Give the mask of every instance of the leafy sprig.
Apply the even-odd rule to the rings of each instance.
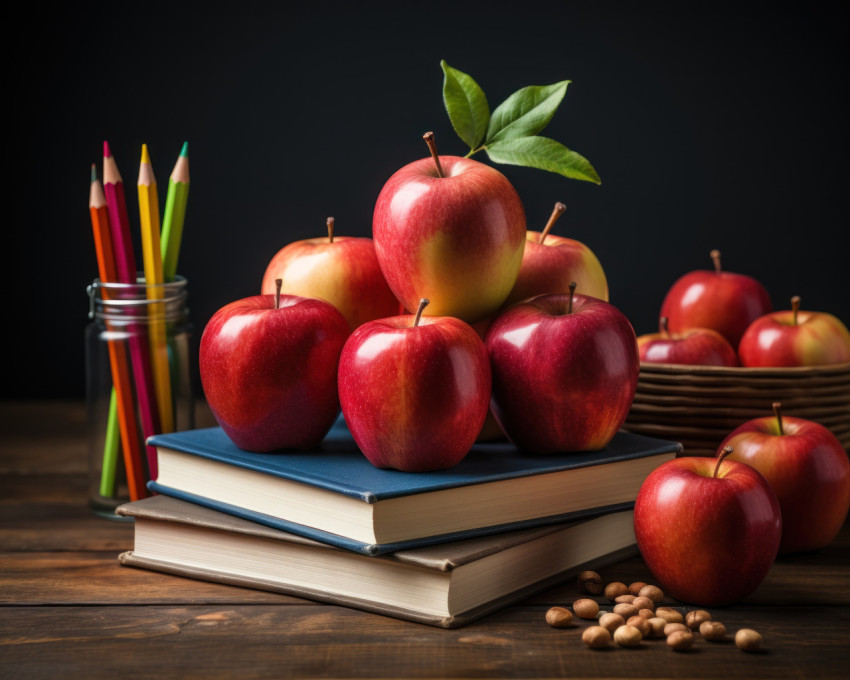
[[[560,174],[568,178],[601,184],[601,180],[593,166],[586,158],[557,141],[538,135],[551,120],[563,99],[570,81],[566,80],[550,85],[524,87],[512,94],[491,113],[484,91],[471,76],[451,67],[443,60],[441,66],[444,73],[443,99],[452,126],[458,135],[470,148],[466,158],[484,150],[492,162],[537,168]]]

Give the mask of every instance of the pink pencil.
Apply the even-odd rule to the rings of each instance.
[[[133,284],[137,281],[136,263],[130,233],[130,229],[122,178],[106,141],[104,141],[103,187],[105,192],[117,272],[119,282]],[[129,328],[130,354],[140,411],[143,434],[145,439],[155,434],[159,434],[161,429],[156,401],[146,328],[141,324],[132,324]],[[156,479],[158,468],[155,448],[146,445],[149,473],[151,479]]]

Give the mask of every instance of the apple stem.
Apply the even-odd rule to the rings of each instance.
[[[773,402],[772,406],[775,416],[777,420],[778,428],[780,436],[784,436],[784,430],[781,409],[781,402]]]
[[[574,280],[569,285],[569,295],[568,314],[571,314],[573,311],[573,299],[575,292],[577,284]]]
[[[436,165],[438,176],[443,179],[444,175],[440,162],[436,147],[436,144],[434,138],[434,133],[429,131],[424,134],[423,138],[426,142]]]
[[[722,272],[721,263],[721,254],[719,250],[715,249],[710,252],[710,256],[713,261],[716,273],[719,274]]]
[[[798,315],[800,307],[801,301],[800,296],[793,296],[791,299],[792,312],[793,318],[793,325],[798,325]]]
[[[565,212],[566,208],[565,204],[561,202],[556,202],[548,221],[544,229],[538,239],[538,244],[543,244],[551,229],[555,223],[561,216]]]
[[[426,298],[421,298],[419,304],[413,323],[413,327],[417,327],[419,325],[423,311],[430,301]]]
[[[717,478],[720,466],[723,461],[729,454],[733,453],[734,450],[732,446],[726,445],[720,453],[717,458],[717,463],[714,470],[713,477]]]
[[[282,284],[282,279],[280,278],[275,279],[275,284],[276,288],[274,296],[274,308],[279,309]]]
[[[333,243],[334,239],[334,227],[335,221],[334,217],[328,217],[326,221],[327,225],[328,233],[329,243]]]
[[[669,332],[669,321],[667,317],[660,317],[660,325],[662,334],[666,337],[669,337],[670,333]]]

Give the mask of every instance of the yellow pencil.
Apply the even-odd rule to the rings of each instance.
[[[157,187],[147,147],[143,143],[138,182],[138,192],[145,280],[148,285],[148,299],[162,299],[164,293],[160,284],[164,283],[160,244],[160,223]],[[174,428],[166,330],[163,305],[152,304],[151,309],[150,335],[151,339],[150,345],[157,402],[162,432],[172,432]]]

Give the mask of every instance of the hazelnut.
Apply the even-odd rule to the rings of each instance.
[[[695,630],[699,628],[701,623],[712,620],[711,614],[705,610],[693,610],[686,613],[685,622],[690,629]]]
[[[664,637],[665,626],[670,625],[677,625],[675,624],[668,624],[666,620],[656,617],[647,619],[650,626],[650,637]]]
[[[651,627],[647,619],[639,615],[637,615],[629,618],[626,622],[627,625],[632,626],[638,629],[643,637],[647,637],[651,631]]]
[[[684,619],[681,613],[670,607],[658,607],[655,612],[657,617],[663,618],[669,622],[674,623],[683,623]]]
[[[626,624],[616,629],[613,636],[615,641],[619,645],[623,647],[634,647],[639,646],[643,637],[639,629],[633,626]]]
[[[620,603],[624,603],[631,604],[636,599],[634,595],[629,594],[625,594],[619,596],[615,598],[615,602]]]
[[[605,587],[604,592],[605,597],[614,602],[618,596],[628,594],[628,587],[624,584],[620,582],[612,582]]]
[[[579,584],[585,592],[595,595],[601,594],[603,592],[603,588],[601,576],[596,571],[582,571],[577,578]]]
[[[667,644],[672,649],[678,651],[683,651],[691,648],[694,641],[694,635],[688,630],[677,630],[667,636]]]
[[[646,586],[647,584],[643,582],[635,582],[629,585],[629,593],[635,596],[637,596],[642,588]]]
[[[660,588],[656,586],[652,585],[647,585],[637,594],[643,597],[647,597],[657,603],[663,600],[664,595]]]
[[[647,609],[654,610],[655,606],[654,601],[649,598],[640,596],[634,598],[632,604],[640,609]]]
[[[601,626],[590,626],[583,631],[582,636],[582,640],[589,648],[603,648],[609,646],[611,639],[611,634],[608,629]]]
[[[631,604],[625,603],[621,603],[616,605],[613,609],[614,613],[620,614],[625,620],[639,613],[639,609]]]
[[[597,602],[591,599],[586,598],[577,600],[573,604],[573,612],[579,617],[585,619],[595,619],[599,610],[599,606]]]
[[[688,632],[689,630],[687,626],[683,623],[672,622],[674,623],[667,622],[663,630],[665,636],[668,636],[672,633],[678,631]]]
[[[599,625],[605,628],[611,632],[613,632],[620,626],[625,625],[625,620],[621,615],[614,613],[605,613],[598,620]]]
[[[760,650],[763,639],[761,635],[756,630],[744,628],[737,631],[735,635],[735,644],[744,651],[751,652],[755,652]]]
[[[557,628],[565,628],[573,626],[573,615],[566,607],[554,606],[549,609],[546,613],[546,622],[551,626]]]
[[[722,623],[715,621],[705,621],[700,624],[699,631],[700,633],[705,639],[715,641],[724,639],[726,635],[726,628]]]
[[[640,609],[638,613],[638,615],[648,619],[656,617],[655,616],[655,612],[651,609]]]

